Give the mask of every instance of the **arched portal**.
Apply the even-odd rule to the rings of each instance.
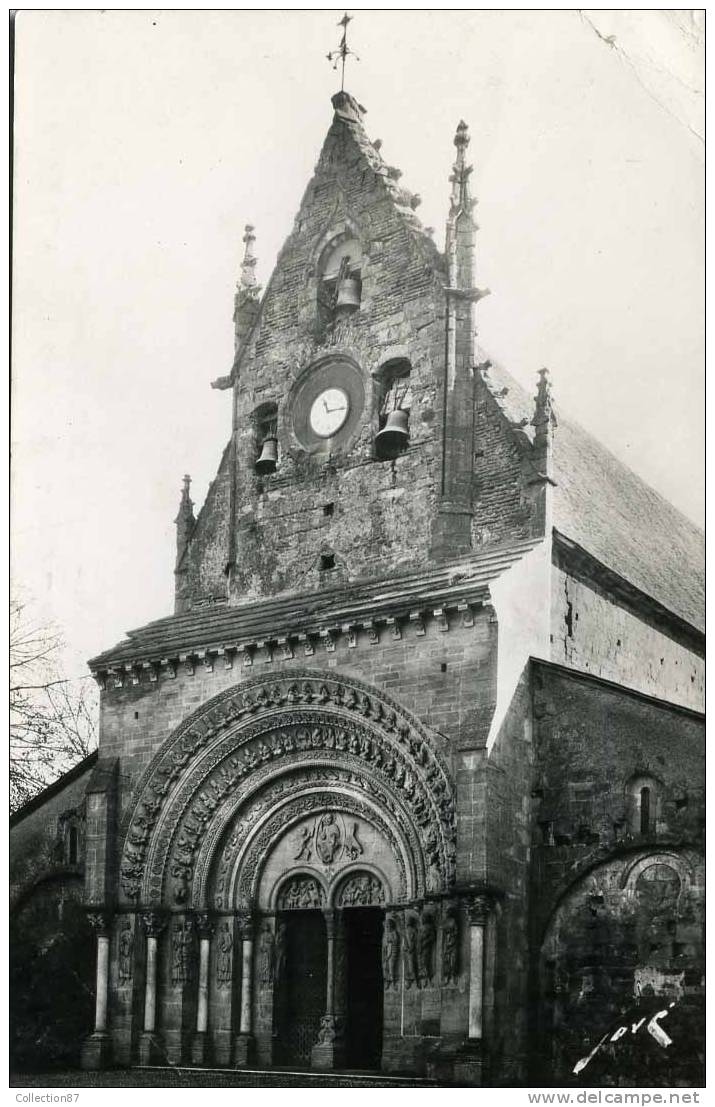
[[[182,724],[147,768],[124,822],[121,879],[124,902],[148,920],[158,969],[146,989],[154,988],[155,1024],[143,1027],[144,1059],[159,1048],[174,1062],[184,1059],[193,1025],[192,1057],[203,1059],[209,1042],[214,1063],[244,1063],[254,1048],[261,1062],[306,1063],[330,1068],[345,1056],[346,1027],[371,1024],[373,1036],[361,1061],[379,1062],[383,988],[381,954],[383,918],[386,907],[413,904],[450,889],[454,873],[454,804],[450,778],[436,738],[390,699],[367,686],[334,673],[300,670],[283,679],[256,678],[219,696]],[[303,1021],[298,1040],[288,1041],[288,1027]]]

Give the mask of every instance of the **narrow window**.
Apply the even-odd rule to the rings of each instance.
[[[649,833],[650,829],[650,811],[651,791],[649,787],[643,787],[640,791],[640,833],[645,835]]]
[[[77,864],[78,858],[78,833],[76,827],[71,827],[69,831],[69,864],[73,865]]]

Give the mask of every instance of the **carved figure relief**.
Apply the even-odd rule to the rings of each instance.
[[[302,859],[308,862],[311,860],[313,851],[315,832],[315,826],[311,827],[304,827],[299,830],[297,836],[299,848],[297,853],[293,856],[295,861]]]
[[[351,829],[346,836],[344,846],[344,853],[353,861],[357,860],[363,853],[363,848],[357,837],[358,833],[358,823],[353,820]]]
[[[123,924],[119,939],[119,966],[118,973],[120,983],[126,983],[130,981],[132,977],[132,956],[134,944],[134,940],[131,923],[128,919]]]
[[[222,988],[230,986],[232,975],[232,958],[233,942],[228,921],[221,925],[217,938],[216,975],[218,986]]]
[[[409,988],[414,984],[419,982],[417,936],[417,930],[415,918],[410,914],[405,921],[403,948],[403,961],[405,986]]]
[[[420,981],[424,987],[432,983],[434,975],[434,951],[436,940],[436,931],[432,913],[424,912],[421,916],[418,933],[418,957]]]
[[[681,888],[681,880],[675,869],[671,865],[656,863],[644,869],[637,878],[635,889],[638,899],[654,918],[664,915],[672,916],[676,907]]]
[[[278,903],[279,909],[288,910],[319,908],[323,905],[323,892],[315,879],[298,876],[293,878],[286,883],[281,890]]]
[[[193,923],[189,918],[181,922],[176,922],[172,934],[172,943],[171,966],[172,984],[176,986],[191,982],[192,977]]]
[[[384,981],[387,988],[396,988],[398,983],[398,971],[400,947],[400,936],[394,916],[388,915],[385,921],[382,951],[382,960]]]
[[[452,910],[448,910],[442,925],[442,977],[445,984],[456,983],[458,971],[458,926],[456,916]]]
[[[382,883],[378,878],[368,873],[361,873],[347,879],[342,886],[338,895],[337,906],[346,907],[379,905],[385,902],[385,895]]]
[[[334,862],[342,844],[342,835],[334,814],[328,812],[319,822],[316,837],[316,851],[320,859],[324,864],[329,865]]]
[[[271,924],[267,922],[264,926],[262,933],[259,956],[260,970],[260,979],[262,984],[267,985],[273,983],[274,973],[274,939]]]
[[[279,921],[276,928],[274,952],[274,980],[277,984],[283,977],[285,972],[286,958],[286,925],[284,921]]]

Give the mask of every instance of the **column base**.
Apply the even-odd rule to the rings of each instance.
[[[145,1032],[140,1035],[138,1046],[138,1062],[140,1066],[145,1066],[166,1060],[164,1049],[159,1039],[155,1033],[151,1032]]]
[[[252,1033],[240,1033],[236,1038],[234,1044],[234,1068],[244,1068],[249,1066],[253,1061],[255,1046],[255,1042]]]
[[[331,1070],[342,1066],[344,1062],[344,1029],[343,1020],[338,1016],[327,1015],[322,1018],[317,1044],[311,1050],[311,1067],[320,1070]]]
[[[454,1058],[453,1081],[458,1086],[482,1086],[484,1080],[485,1064],[483,1042],[478,1039],[467,1039],[457,1051]]]
[[[81,1069],[91,1071],[104,1069],[110,1066],[112,1059],[112,1044],[109,1035],[105,1032],[95,1032],[83,1041],[81,1052]]]
[[[192,1065],[202,1066],[206,1063],[208,1052],[207,1048],[208,1040],[208,1036],[206,1032],[201,1032],[197,1031],[194,1035],[191,1043],[190,1056]]]

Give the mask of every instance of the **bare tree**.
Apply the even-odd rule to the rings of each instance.
[[[96,745],[98,696],[90,676],[70,679],[62,674],[59,658],[63,643],[61,635],[55,627],[36,622],[26,602],[13,598],[11,602],[10,652],[10,806],[14,811],[89,754]]]

